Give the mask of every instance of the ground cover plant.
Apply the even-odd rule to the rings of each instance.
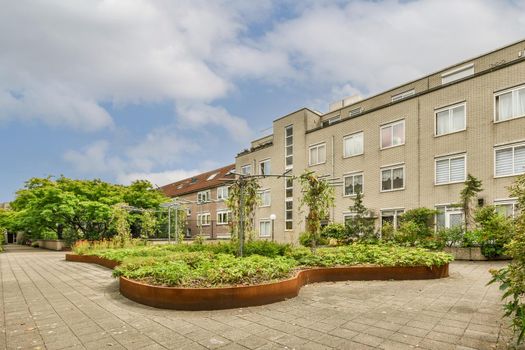
[[[92,255],[121,262],[113,274],[156,285],[186,287],[212,287],[236,285],[250,285],[264,283],[291,277],[299,270],[303,268],[366,265],[389,266],[441,266],[451,261],[452,257],[446,253],[429,251],[421,248],[401,247],[389,245],[377,245],[355,244],[337,247],[320,247],[313,253],[311,249],[264,241],[246,242],[244,257],[236,257],[237,247],[234,243],[199,244],[144,245],[139,241],[130,241],[125,247],[115,247],[111,241],[90,243],[84,241],[76,244],[74,250],[77,254]]]

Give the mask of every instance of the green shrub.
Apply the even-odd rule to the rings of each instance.
[[[497,212],[495,206],[489,206],[478,209],[475,213],[474,218],[478,228],[476,231],[477,237],[477,242],[481,247],[483,255],[489,258],[493,258],[504,254],[504,246],[511,240],[514,235],[514,225],[509,219]]]
[[[34,241],[31,243],[31,247],[35,248],[39,248],[39,243],[38,241]]]
[[[312,235],[308,232],[304,232],[299,235],[299,244],[305,247],[312,247],[313,241]],[[323,237],[321,236],[316,243],[318,244],[316,245],[325,245],[327,244],[327,240]]]
[[[344,240],[346,237],[346,232],[345,225],[338,223],[331,223],[322,228],[321,235],[321,237],[328,239],[329,238],[333,238],[339,240]]]
[[[394,241],[395,237],[395,231],[393,226],[390,222],[386,222],[382,225],[381,232],[381,240],[384,242],[389,242]]]
[[[454,227],[441,229],[437,233],[437,238],[443,245],[447,247],[460,246],[463,240],[464,232],[463,228],[459,226]]]
[[[262,240],[254,240],[256,241],[247,242],[244,247],[244,253],[246,256],[255,255],[259,255],[267,257],[271,257],[284,256],[291,248],[291,246],[287,244],[283,244]]]

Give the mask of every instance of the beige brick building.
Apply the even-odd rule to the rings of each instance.
[[[406,210],[418,207],[438,208],[441,212],[437,218],[437,226],[452,226],[462,219],[462,213],[449,205],[459,201],[459,193],[468,172],[483,181],[483,189],[478,198],[479,204],[495,204],[510,216],[515,210],[515,202],[509,195],[507,188],[517,175],[525,172],[525,40],[472,59],[467,60],[406,84],[365,99],[354,97],[332,104],[328,113],[323,114],[304,108],[274,120],[272,135],[253,141],[250,149],[239,153],[236,159],[236,172],[261,173],[261,168],[276,175],[290,169],[292,175],[299,175],[306,169],[341,180],[345,185],[336,188],[336,200],[330,219],[335,222],[344,222],[345,217],[351,215],[348,209],[356,191],[363,190],[365,204],[377,217],[378,228],[383,221],[397,222],[397,216]],[[300,189],[298,181],[264,177],[261,181],[265,205],[257,209],[255,226],[262,237],[268,237],[270,214],[275,214],[275,239],[281,241],[295,241],[304,229],[305,212],[300,210]]]

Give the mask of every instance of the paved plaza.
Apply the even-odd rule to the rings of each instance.
[[[304,286],[298,298],[265,306],[218,311],[188,312],[155,309],[131,302],[118,293],[118,284],[108,269],[90,264],[66,262],[63,253],[10,246],[0,257],[0,349],[103,349],[289,349],[505,349],[510,332],[506,323],[502,323],[500,293],[495,285],[485,286],[490,277],[489,269],[504,266],[503,262],[455,262],[450,265],[451,276],[447,279],[424,281],[385,281],[322,283]]]

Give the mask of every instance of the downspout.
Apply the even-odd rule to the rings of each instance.
[[[421,152],[421,140],[420,142],[421,134],[421,127],[420,106],[420,99],[418,96],[417,101],[417,145],[418,159],[417,166],[418,182],[417,180],[418,186],[417,193],[418,203],[417,207],[421,207]]]
[[[331,164],[332,167],[331,176],[333,180],[335,177],[335,153],[334,151],[335,147],[334,145],[335,141],[335,137],[336,136],[332,135],[331,140],[331,153],[332,157]],[[334,204],[332,207],[332,214],[331,212],[332,219],[335,223],[335,201]]]

